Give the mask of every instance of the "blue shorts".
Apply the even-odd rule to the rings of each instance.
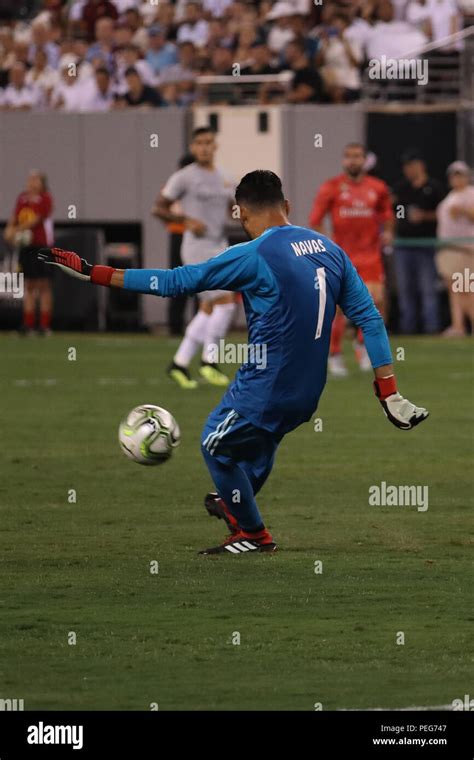
[[[227,465],[234,464],[239,464],[249,477],[256,494],[267,478],[272,468],[276,451],[284,435],[270,432],[255,426],[226,404],[220,404],[209,416],[203,431],[201,444],[204,457],[207,461],[211,458]]]

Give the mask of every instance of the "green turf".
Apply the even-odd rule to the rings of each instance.
[[[273,474],[259,497],[262,511],[282,549],[273,556],[198,557],[196,551],[222,539],[223,526],[205,514],[201,498],[211,485],[199,451],[200,431],[207,415],[221,396],[220,390],[202,386],[195,392],[181,392],[162,374],[176,341],[140,336],[57,335],[49,339],[20,339],[6,334],[0,338],[1,443],[0,520],[2,571],[0,578],[0,698],[24,698],[26,709],[149,709],[152,702],[161,709],[278,709],[312,710],[318,701],[325,709],[443,705],[472,692],[472,573],[469,524],[472,520],[473,384],[471,342],[393,338],[392,347],[405,347],[405,361],[396,363],[400,389],[413,401],[428,406],[433,416],[422,426],[407,434],[390,427],[372,393],[369,376],[360,374],[351,360],[351,379],[329,381],[317,415],[324,421],[321,433],[310,422],[283,440]],[[182,443],[171,462],[156,468],[143,468],[127,460],[117,446],[117,426],[122,415],[138,403],[155,403],[171,409],[182,427]],[[429,485],[429,511],[419,512],[413,507],[377,507],[368,505],[368,488],[383,481],[394,485]],[[77,362],[68,361],[67,348],[77,348]],[[77,489],[77,503],[68,503],[68,489]],[[159,575],[150,574],[150,561],[159,561]],[[323,574],[314,574],[315,560],[323,560]],[[77,633],[77,645],[67,644],[70,631]],[[395,643],[399,631],[405,633],[405,646]],[[240,632],[240,646],[232,643],[233,632]]]

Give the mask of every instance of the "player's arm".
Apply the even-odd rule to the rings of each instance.
[[[325,227],[324,220],[326,216],[332,209],[334,195],[332,185],[328,180],[327,182],[323,183],[315,197],[309,218],[309,226],[312,228],[325,234]]]
[[[183,224],[185,228],[189,230],[199,237],[205,233],[206,229],[206,225],[199,220],[188,216],[184,214],[172,211],[172,207],[176,199],[171,199],[160,193],[152,208],[152,214],[165,223],[172,223]]]
[[[7,223],[4,230],[3,236],[5,241],[10,245],[14,243],[15,234],[17,229],[17,217],[15,212],[10,218]]]
[[[271,278],[268,268],[263,260],[252,254],[256,243],[252,241],[230,247],[222,253],[202,263],[183,266],[172,269],[131,269],[123,270],[101,265],[92,265],[75,253],[56,248],[44,248],[39,251],[38,258],[46,264],[55,265],[71,276],[100,285],[111,287],[120,287],[140,293],[171,297],[183,294],[191,295],[206,290],[221,290],[244,291],[252,287],[257,289],[260,281],[263,288]]]
[[[428,417],[429,412],[425,409],[414,405],[399,394],[397,387],[389,342],[383,319],[376,307],[368,290],[347,256],[344,253],[344,272],[343,283],[338,303],[348,318],[362,329],[365,345],[371,361],[375,376],[374,385],[375,392],[389,421],[402,430],[410,430]]]

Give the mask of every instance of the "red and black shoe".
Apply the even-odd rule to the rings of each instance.
[[[234,535],[240,531],[240,527],[235,517],[231,513],[223,501],[216,492],[206,494],[204,502],[205,507],[209,515],[225,521],[231,534]]]
[[[255,552],[273,552],[278,548],[272,536],[266,528],[256,533],[251,533],[241,530],[237,533],[228,537],[221,545],[213,547],[200,551],[199,554],[205,555],[209,555],[226,553],[234,555]]]

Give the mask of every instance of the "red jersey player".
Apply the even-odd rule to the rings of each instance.
[[[365,174],[366,150],[360,143],[349,143],[344,150],[342,167],[344,172],[322,184],[315,198],[309,220],[311,228],[320,229],[325,216],[329,214],[333,227],[332,239],[346,251],[372,296],[379,311],[384,315],[384,274],[381,245],[390,245],[393,239],[394,220],[389,190],[384,181]],[[341,346],[345,325],[344,315],[338,310],[332,327],[329,369],[332,374],[340,376],[348,375],[341,353]],[[370,369],[370,362],[360,333],[355,344],[356,356],[362,370]]]
[[[34,330],[36,317],[36,303],[39,299],[40,315],[39,334],[49,335],[52,312],[52,295],[51,276],[37,259],[36,254],[40,248],[53,243],[52,198],[48,191],[46,176],[36,171],[31,171],[28,177],[25,190],[18,196],[13,213],[4,231],[4,237],[8,245],[19,248],[19,264],[24,276],[25,288],[23,303],[23,325],[20,332],[28,334]]]

